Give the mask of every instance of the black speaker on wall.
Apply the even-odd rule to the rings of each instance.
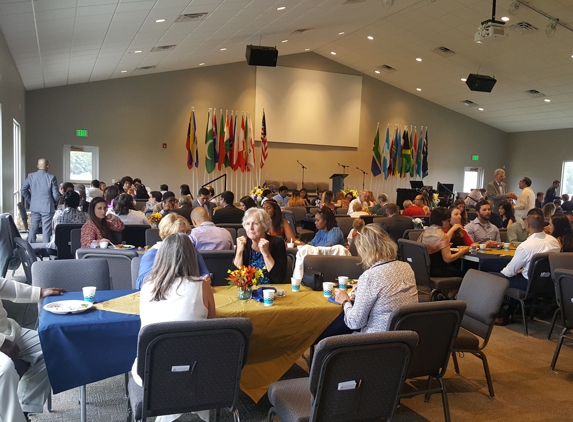
[[[486,75],[470,74],[467,78],[466,83],[470,90],[473,91],[487,92],[491,92],[493,88],[497,81],[495,78]]]
[[[246,59],[248,64],[255,66],[263,66],[276,67],[278,55],[278,50],[274,47],[257,46],[251,45],[247,45],[246,50]]]

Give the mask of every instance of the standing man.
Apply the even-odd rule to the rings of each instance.
[[[496,169],[494,173],[494,180],[487,185],[486,192],[486,199],[492,200],[493,204],[493,208],[491,211],[494,213],[499,214],[499,207],[502,202],[511,199],[517,200],[517,195],[512,192],[507,192],[506,184],[502,181],[505,179],[505,170],[501,169]]]
[[[557,190],[560,186],[560,181],[558,180],[554,180],[552,185],[548,188],[545,194],[545,198],[543,204],[544,205],[548,203],[553,203],[555,199],[561,199],[561,197],[557,195]]]
[[[532,182],[530,178],[524,176],[519,182],[519,188],[523,190],[517,200],[517,203],[514,208],[516,220],[521,217],[521,218],[525,218],[529,210],[535,208],[535,195],[533,191],[530,187]]]
[[[43,243],[49,243],[52,235],[52,221],[55,211],[55,205],[60,197],[57,180],[55,176],[48,173],[50,166],[48,160],[44,158],[39,158],[37,165],[38,171],[29,174],[21,189],[21,193],[24,199],[30,204],[31,218],[31,227],[28,236],[28,242],[35,243],[37,230],[41,220],[42,224]]]

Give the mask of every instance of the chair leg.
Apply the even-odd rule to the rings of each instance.
[[[438,380],[441,386],[442,392],[442,397],[444,412],[444,417],[446,422],[450,422],[451,421],[450,416],[449,406],[446,389],[442,379],[438,377]]]
[[[429,392],[425,394],[424,402],[429,402],[431,397],[431,393]],[[432,378],[430,375],[428,378],[427,390],[430,390],[431,388]]]
[[[127,409],[126,422],[132,422],[132,411],[131,404],[129,399],[128,397],[127,404]]]
[[[525,311],[525,304],[523,300],[518,301],[520,302],[522,317],[523,321],[524,333],[525,336],[528,336],[528,329],[526,316]]]
[[[567,331],[567,328],[564,328],[559,338],[554,354],[551,364],[551,369],[554,370],[558,356],[564,340],[564,336]]]
[[[236,408],[232,410],[234,422],[240,422],[240,418],[238,409]]]
[[[475,352],[474,355],[481,359],[483,364],[485,374],[489,392],[490,399],[495,397],[493,386],[489,369],[489,367],[486,355],[483,352],[479,351],[480,352]]]
[[[267,422],[273,422],[275,413],[275,408],[273,407],[272,406],[269,410],[267,418]]]
[[[454,365],[455,372],[459,375],[460,373],[458,362],[456,354],[456,352],[452,352],[452,358]]]
[[[555,311],[553,315],[549,331],[548,336],[548,340],[551,338],[552,332],[554,328],[556,323],[557,317],[561,312],[561,310],[559,306]]]

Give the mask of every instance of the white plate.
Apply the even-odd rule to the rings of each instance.
[[[133,245],[129,245],[125,244],[127,245],[122,245],[118,247],[116,244],[113,248],[118,249],[135,249],[135,246]]]
[[[80,300],[66,300],[54,302],[44,305],[44,310],[57,314],[63,314],[72,313],[74,314],[83,312],[89,309],[93,306],[93,303]]]

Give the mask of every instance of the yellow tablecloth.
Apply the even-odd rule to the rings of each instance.
[[[302,354],[306,350],[311,346],[316,339],[336,318],[341,312],[341,307],[327,301],[321,293],[302,287],[299,293],[291,293],[289,286],[279,286],[279,288],[287,288],[286,297],[276,298],[273,306],[267,307],[255,300],[241,301],[237,300],[237,289],[221,286],[213,288],[218,318],[236,317],[245,317],[252,320],[253,330],[248,362],[242,372],[241,389],[256,402],[266,393],[270,384],[280,379]],[[139,314],[139,292],[94,305],[97,309],[130,314]]]
[[[511,249],[507,251],[503,249],[486,249],[486,251],[484,252],[478,252],[480,253],[484,253],[490,255],[505,256],[509,256],[513,257],[515,254],[515,249]]]

